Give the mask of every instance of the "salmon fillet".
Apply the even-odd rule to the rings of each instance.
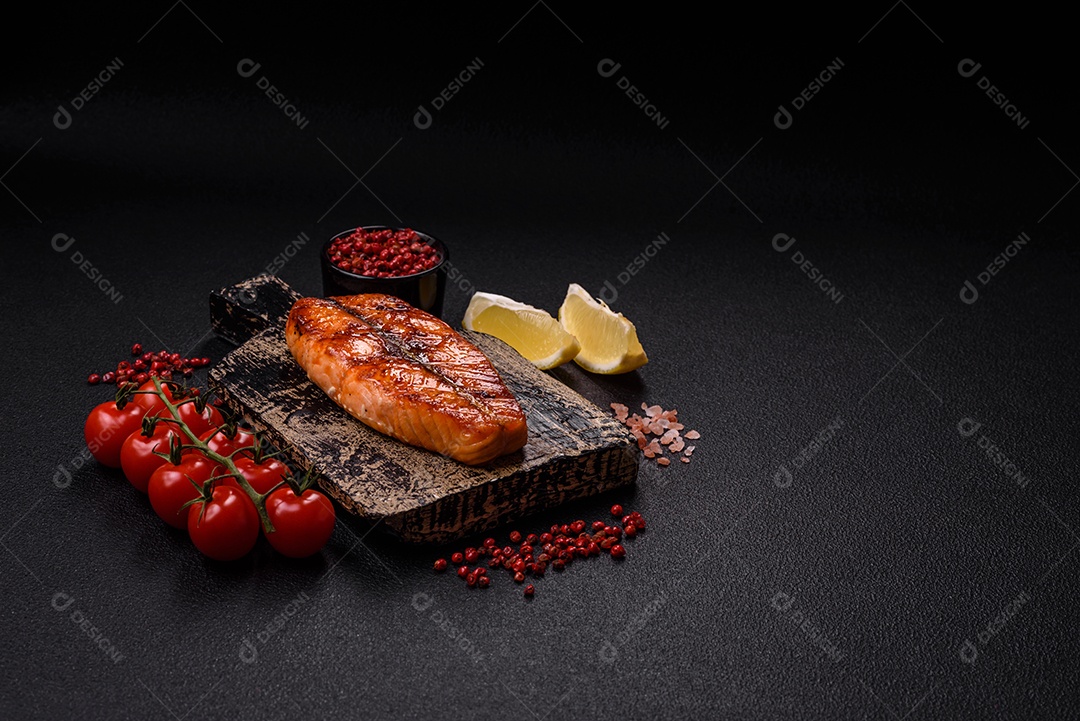
[[[343,409],[367,425],[404,442],[443,454],[471,466],[523,448],[528,437],[524,412],[487,357],[445,322],[393,296],[378,293],[328,298],[301,298],[293,304],[286,326],[286,341],[292,354],[309,378]]]

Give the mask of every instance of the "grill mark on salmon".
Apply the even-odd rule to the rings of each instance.
[[[410,444],[426,448],[474,466],[523,447],[528,437],[524,412],[486,356],[443,321],[392,296],[377,294],[325,298],[301,298],[293,304],[286,327],[286,340],[291,353],[311,380],[342,408],[372,428]]]

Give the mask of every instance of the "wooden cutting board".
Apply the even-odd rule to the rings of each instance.
[[[299,468],[317,467],[320,485],[348,511],[388,529],[407,542],[439,542],[475,533],[569,501],[635,482],[640,454],[633,438],[622,423],[557,380],[534,367],[509,346],[491,336],[465,331],[461,333],[488,356],[520,403],[527,417],[529,440],[524,449],[481,466],[469,466],[378,433],[342,410],[309,380],[289,352],[284,339],[284,326],[292,302],[301,295],[274,276],[260,276],[210,294],[212,327],[221,336],[240,345],[210,370],[210,385],[234,411],[241,413]]]

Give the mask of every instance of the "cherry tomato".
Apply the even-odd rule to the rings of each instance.
[[[223,419],[219,411],[210,404],[205,405],[202,415],[196,411],[195,403],[186,399],[179,401],[174,398],[174,394],[167,385],[163,385],[162,390],[171,403],[182,403],[177,409],[181,419],[187,424],[196,437],[209,430],[218,428],[223,423]],[[150,392],[135,394],[133,402],[143,407],[147,415],[156,415],[167,418],[171,418],[171,414],[166,407],[164,401],[156,394],[153,380],[149,380],[140,386],[138,390]]]
[[[121,449],[128,436],[140,430],[144,408],[133,403],[128,403],[123,410],[117,409],[115,401],[107,401],[93,407],[84,425],[84,437],[89,449],[96,460],[106,466],[114,468],[121,468]]]
[[[177,528],[187,528],[188,514],[189,508],[184,505],[199,497],[201,492],[192,484],[192,480],[201,487],[205,481],[218,474],[220,467],[200,453],[194,452],[187,454],[179,465],[165,464],[159,467],[151,474],[148,485],[148,494],[151,505],[162,520]]]
[[[214,560],[229,561],[241,558],[252,550],[258,538],[261,525],[257,510],[248,496],[241,490],[231,486],[223,485],[214,488],[210,502],[201,501],[190,506],[187,524],[190,537],[200,552]]]
[[[133,433],[124,441],[121,451],[121,466],[129,482],[136,488],[145,493],[152,473],[159,467],[168,463],[167,459],[156,456],[154,452],[169,454],[171,439],[178,435],[165,423],[158,423],[152,436],[146,437],[140,432]]]
[[[132,404],[137,404],[144,409],[145,414],[150,415],[159,415],[165,417],[169,417],[170,415],[164,403],[159,396],[154,393],[155,389],[153,380],[148,380],[139,387],[138,391],[149,391],[149,393],[138,393],[133,396]],[[171,402],[174,401],[172,393],[168,386],[163,385],[162,389]]]
[[[193,434],[197,437],[211,430],[216,430],[224,421],[219,411],[211,405],[206,405],[201,414],[197,411],[195,402],[183,402],[178,408],[180,419],[185,422]]]
[[[266,501],[266,511],[276,531],[265,535],[272,546],[286,557],[300,558],[310,556],[322,549],[331,536],[335,523],[335,512],[332,502],[322,493],[309,488],[299,497],[290,487],[283,487],[270,495]]]
[[[238,428],[236,434],[230,439],[223,430],[211,429],[200,435],[200,439],[206,443],[214,453],[224,456],[229,456],[239,448],[252,446],[255,442],[253,433],[246,429]]]
[[[280,461],[274,458],[264,459],[261,464],[256,464],[252,458],[245,456],[239,456],[234,459],[236,467],[256,492],[260,494],[265,494],[282,481],[284,475],[288,473],[288,468]],[[232,478],[228,478],[223,483],[239,488],[237,481]]]

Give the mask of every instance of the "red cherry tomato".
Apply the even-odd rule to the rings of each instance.
[[[138,393],[132,396],[133,400],[133,404],[137,404],[142,407],[146,415],[159,415],[165,417],[171,417],[162,399],[154,393],[155,389],[153,380],[148,380],[139,387],[138,391],[149,391],[149,393]],[[174,401],[172,393],[167,386],[163,385],[162,390],[170,400],[170,403]]]
[[[256,464],[252,458],[245,456],[239,456],[234,459],[236,467],[256,492],[260,494],[265,494],[282,481],[284,475],[288,473],[288,468],[279,460],[272,458],[264,459],[261,464]],[[223,483],[239,488],[237,481],[233,478],[228,478]]]
[[[265,535],[272,546],[286,557],[300,558],[310,556],[322,549],[332,534],[335,522],[335,512],[332,502],[320,492],[308,488],[300,497],[289,487],[283,487],[270,495],[266,501],[266,511],[276,531]]]
[[[219,411],[208,403],[201,414],[197,412],[195,402],[185,399],[177,400],[168,386],[163,384],[162,391],[171,403],[181,403],[177,409],[181,419],[187,424],[194,434],[198,436],[211,429],[216,429],[223,423],[223,419]],[[133,403],[139,404],[148,415],[156,415],[166,418],[172,417],[161,397],[156,394],[153,380],[149,380],[139,387],[139,391],[146,391],[133,395]]]
[[[239,448],[254,446],[255,441],[254,436],[249,430],[238,428],[236,434],[230,439],[223,430],[211,429],[200,435],[200,439],[206,443],[213,452],[223,456],[229,456]]]
[[[84,425],[84,438],[91,453],[97,461],[108,467],[121,468],[121,449],[128,436],[140,430],[144,408],[133,403],[128,403],[123,410],[117,409],[115,401],[106,401],[96,406],[90,413]]]
[[[129,482],[136,488],[145,493],[152,473],[159,467],[168,463],[167,459],[156,456],[154,452],[169,454],[171,439],[178,435],[165,423],[158,423],[152,436],[147,437],[139,433],[132,433],[125,441],[121,450],[121,466]]]
[[[200,490],[192,485],[192,481],[200,487],[209,479],[218,474],[220,467],[200,453],[195,452],[187,454],[179,465],[165,464],[159,467],[151,474],[147,489],[150,502],[157,515],[168,524],[181,529],[187,528],[189,508],[184,505],[200,496]]]
[[[178,408],[179,417],[188,427],[197,438],[210,430],[216,430],[224,421],[219,411],[211,405],[206,405],[201,414],[196,410],[196,402],[183,402]]]
[[[213,490],[211,502],[200,501],[190,506],[187,525],[191,539],[200,552],[214,560],[229,561],[241,558],[253,549],[260,531],[260,520],[254,504],[243,491],[232,486],[222,485]]]

